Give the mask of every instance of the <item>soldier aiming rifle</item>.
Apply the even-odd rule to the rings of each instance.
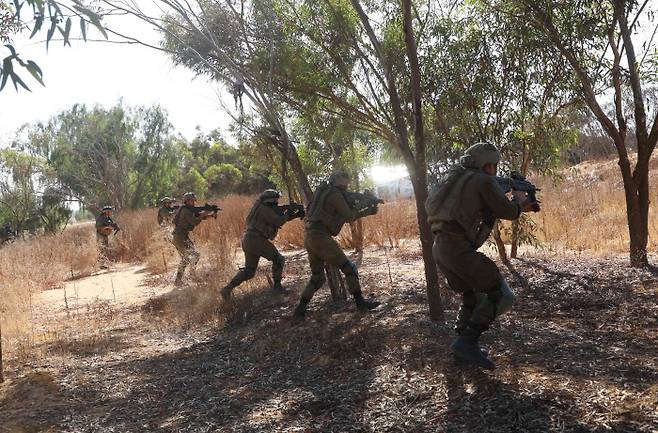
[[[189,233],[202,221],[211,217],[217,218],[217,213],[222,209],[215,205],[206,204],[203,206],[195,206],[196,202],[196,195],[192,192],[188,192],[183,197],[183,206],[180,207],[174,216],[173,220],[174,226],[172,242],[181,256],[181,260],[176,274],[175,285],[181,285],[183,282],[183,277],[185,270],[188,265],[195,266],[198,262],[200,255],[195,247],[194,243],[189,237]]]
[[[107,265],[109,249],[109,237],[112,233],[116,234],[120,231],[120,227],[113,221],[112,216],[114,211],[113,207],[108,205],[103,207],[100,214],[97,216],[95,224],[96,229],[97,239],[100,245],[100,255],[99,260],[101,263],[101,269],[106,269]]]
[[[276,237],[279,228],[287,222],[297,218],[303,219],[305,215],[303,205],[292,203],[285,205],[277,205],[282,193],[276,190],[269,189],[261,193],[252,207],[246,219],[247,228],[242,240],[242,247],[245,258],[245,264],[227,285],[221,289],[220,294],[225,300],[230,298],[232,290],[243,282],[254,278],[260,258],[263,257],[272,262],[272,272],[273,284],[272,288],[275,293],[282,294],[286,292],[281,283],[285,259],[271,241]]]
[[[344,171],[336,171],[330,177],[328,183],[323,183],[316,191],[309,205],[305,223],[305,247],[307,251],[312,274],[310,280],[302,292],[299,303],[294,312],[295,318],[304,318],[307,312],[307,307],[316,291],[322,287],[326,281],[325,272],[325,263],[329,263],[341,270],[345,277],[349,291],[353,296],[358,310],[364,312],[374,309],[378,306],[380,302],[365,300],[362,294],[356,265],[351,261],[347,257],[333,237],[338,235],[345,223],[354,221],[362,217],[377,214],[379,201],[371,195],[352,193],[346,191],[350,181],[350,175]]]
[[[477,251],[487,239],[497,218],[509,220],[518,219],[522,212],[539,211],[539,204],[535,196],[536,188],[522,178],[497,178],[496,174],[501,155],[496,147],[489,143],[477,143],[466,150],[459,163],[450,168],[433,191],[429,195],[425,205],[434,238],[433,253],[437,264],[452,290],[462,294],[462,305],[458,313],[455,328],[457,337],[450,346],[455,355],[466,362],[491,370],[496,366],[479,347],[479,338],[494,322],[496,318],[510,310],[515,300],[515,296],[502,276],[495,263],[485,255]],[[512,192],[513,200],[508,199],[503,188]]]

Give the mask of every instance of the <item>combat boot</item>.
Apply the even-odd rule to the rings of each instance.
[[[310,301],[301,297],[299,303],[294,312],[293,317],[297,319],[303,319],[306,315],[307,311],[307,307]]]
[[[363,298],[361,291],[357,291],[353,295],[358,310],[362,312],[367,312],[374,309],[378,307],[381,303],[377,301],[368,301]]]
[[[484,329],[479,329],[469,324],[453,342],[450,347],[454,354],[468,362],[485,369],[492,370],[495,368],[495,364],[481,351],[478,341],[480,336]]]
[[[281,284],[281,281],[275,281],[273,285],[272,286],[272,290],[273,290],[275,294],[284,294],[288,293],[288,290],[284,288]]]
[[[226,301],[230,299],[232,290],[235,287],[230,283],[224,287],[220,290],[220,294],[223,300]]]

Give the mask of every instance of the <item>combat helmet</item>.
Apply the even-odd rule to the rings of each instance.
[[[333,171],[328,180],[329,184],[333,185],[339,179],[349,179],[351,178],[350,174],[346,171],[341,169],[336,169],[338,170]]]
[[[196,197],[196,194],[193,192],[188,192],[183,195],[182,200],[185,201],[194,199],[195,201]]]
[[[460,164],[467,168],[481,169],[485,164],[499,164],[501,157],[500,151],[492,143],[486,142],[478,142],[467,149],[464,154],[460,159]]]
[[[272,189],[268,189],[264,191],[259,195],[258,200],[262,202],[263,203],[273,203],[277,201],[281,196],[281,195],[280,191]]]

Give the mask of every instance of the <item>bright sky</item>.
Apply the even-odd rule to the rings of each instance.
[[[172,125],[186,137],[191,138],[195,135],[195,128],[199,125],[204,132],[214,128],[227,130],[229,118],[220,107],[219,87],[204,78],[197,78],[190,70],[174,66],[165,53],[142,46],[96,42],[72,41],[72,47],[63,47],[61,42],[52,42],[48,51],[42,41],[46,34],[29,41],[26,34],[13,42],[23,60],[31,59],[38,63],[44,74],[45,88],[33,80],[26,70],[20,75],[33,92],[20,90],[17,94],[10,81],[0,95],[0,147],[7,145],[14,131],[26,122],[43,121],[76,103],[112,105],[122,98],[125,105],[144,105],[159,104],[168,111]],[[117,21],[114,25],[129,33],[149,42],[157,42],[160,36],[145,24],[127,20]],[[232,102],[229,94],[225,100]],[[0,48],[3,58],[6,52]]]

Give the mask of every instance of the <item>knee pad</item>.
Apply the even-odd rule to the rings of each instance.
[[[354,276],[358,277],[358,270],[355,264],[349,260],[348,260],[341,266],[341,270],[345,276]]]
[[[488,291],[487,296],[489,300],[495,307],[495,318],[511,310],[512,306],[516,299],[516,297],[509,287],[505,280],[502,280],[498,286]]]
[[[256,273],[256,269],[254,268],[244,267],[246,268],[240,268],[240,270],[243,274],[244,279],[246,280],[250,279],[254,277]]]
[[[313,286],[315,289],[319,289],[326,282],[326,278],[324,274],[325,273],[313,273],[311,276],[310,282]]]

